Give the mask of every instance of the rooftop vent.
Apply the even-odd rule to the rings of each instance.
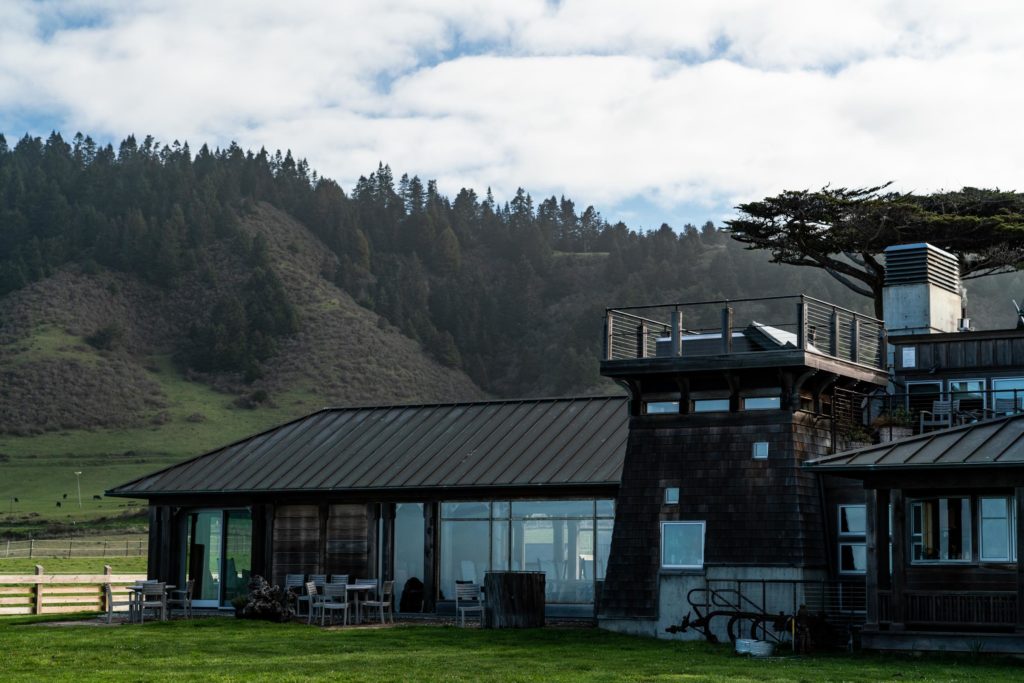
[[[960,276],[957,256],[926,243],[891,246],[885,249],[885,286],[893,285],[930,283],[956,294],[960,294]]]

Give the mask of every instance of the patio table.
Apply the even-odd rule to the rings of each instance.
[[[371,590],[376,590],[379,585],[375,582],[364,582],[360,583],[346,584],[346,590],[353,598],[356,615],[356,623],[362,623],[361,604],[360,595],[364,595]]]
[[[133,595],[131,601],[135,604],[129,608],[129,621],[133,622],[141,618],[141,604],[144,594],[145,585],[141,583],[125,586]],[[176,585],[170,584],[164,584],[165,601],[172,590],[176,589]],[[163,618],[167,621],[167,617],[168,610],[164,610]]]

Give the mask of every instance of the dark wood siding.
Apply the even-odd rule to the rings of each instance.
[[[370,577],[368,558],[369,542],[369,530],[366,504],[340,504],[329,506],[326,540],[326,563],[325,572],[329,574],[347,574],[354,578]]]
[[[969,370],[992,370],[1007,371],[1013,368],[1024,368],[1024,334],[1013,331],[998,333],[947,335],[936,335],[936,339],[913,338],[905,340],[897,337],[889,339],[897,346],[896,355],[899,372],[910,374],[934,369],[946,371]],[[916,346],[916,368],[903,368],[901,346]]]
[[[273,584],[283,585],[285,575],[289,573],[319,573],[319,511],[317,505],[284,505],[277,507],[274,520],[273,543]]]
[[[778,410],[728,414],[676,416],[645,416],[632,418],[622,481],[617,501],[615,527],[602,602],[602,614],[611,617],[656,617],[660,559],[661,521],[693,520],[706,522],[705,565],[758,565],[826,567],[826,554],[819,485],[814,475],[800,468],[802,461],[827,454],[830,436],[825,425],[816,426],[812,415]],[[752,458],[752,448],[755,441],[769,442],[769,457],[764,461]],[[680,504],[663,505],[665,487],[680,487]]]

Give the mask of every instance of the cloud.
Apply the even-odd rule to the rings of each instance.
[[[64,129],[117,139],[131,132],[192,142],[292,149],[347,187],[382,160],[396,169],[435,179],[449,193],[466,184],[507,198],[521,185],[537,196],[566,193],[611,215],[616,207],[653,206],[672,216],[678,207],[703,207],[717,219],[733,204],[786,188],[870,184],[894,178],[905,189],[927,190],[966,185],[1024,186],[1015,153],[1024,140],[1016,115],[1021,110],[1022,14],[1016,2],[933,2],[925,12],[910,2],[618,2],[591,0],[496,2],[257,2],[79,2],[21,2],[0,4],[0,104],[0,130],[18,120],[61,121]]]

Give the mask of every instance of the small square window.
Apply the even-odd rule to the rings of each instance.
[[[916,346],[904,346],[900,348],[902,353],[901,358],[901,364],[903,368],[916,368]]]
[[[664,500],[665,504],[670,504],[674,505],[679,503],[680,493],[680,489],[677,487],[669,487],[665,489]]]
[[[729,399],[701,399],[693,401],[693,412],[726,412],[730,410]]]
[[[769,452],[769,442],[764,441],[753,442],[752,454],[754,459],[767,459]]]
[[[667,568],[690,569],[703,569],[704,557],[704,544],[705,526],[702,522],[662,522],[662,567]]]

